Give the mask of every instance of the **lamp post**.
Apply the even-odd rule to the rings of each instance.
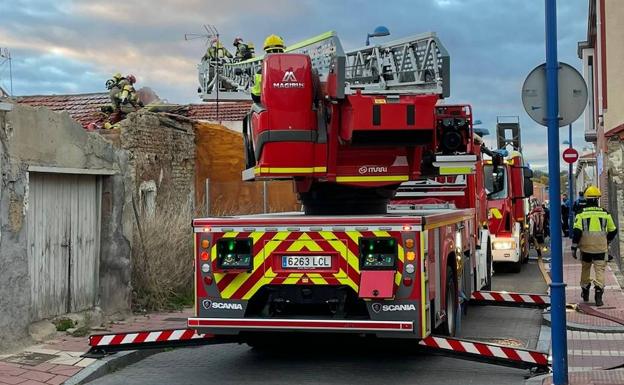
[[[388,28],[384,26],[377,26],[373,32],[374,33],[368,33],[367,35],[366,42],[366,46],[370,46],[370,38],[373,37],[379,37],[386,36],[390,35],[390,32]]]

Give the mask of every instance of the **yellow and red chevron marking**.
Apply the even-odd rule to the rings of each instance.
[[[228,232],[214,238],[210,256],[214,264],[216,260],[216,241],[221,238],[251,238],[253,242],[253,269],[251,273],[244,272],[238,273],[225,273],[215,272],[214,277],[222,298],[231,299],[249,299],[261,288],[266,285],[347,285],[357,292],[359,287],[360,274],[359,269],[359,252],[358,241],[360,237],[375,237],[392,236],[399,240],[397,273],[395,280],[395,286],[400,285],[404,259],[404,251],[400,243],[400,232],[372,231],[356,232],[358,231],[338,232],[323,231],[317,232],[284,231],[274,232]],[[337,260],[338,265],[334,272],[320,271],[273,271],[273,255],[291,253],[306,252],[330,253],[338,256]]]

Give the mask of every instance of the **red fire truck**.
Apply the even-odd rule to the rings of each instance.
[[[548,296],[483,292],[491,283],[491,258],[488,254],[481,153],[482,145],[474,141],[470,106],[445,106],[439,101],[449,94],[449,56],[435,34],[424,34],[345,53],[335,33],[330,32],[290,47],[287,52],[211,69],[217,78],[206,84],[222,92],[246,92],[258,68],[262,68],[262,102],[254,105],[243,126],[248,169],[242,173],[246,180],[292,179],[306,212],[269,214],[195,219],[193,225],[195,244],[195,316],[188,319],[187,330],[136,333],[132,336],[91,336],[91,345],[97,350],[141,344],[210,341],[266,342],[290,332],[327,332],[354,333],[387,338],[412,338],[424,347],[507,365],[543,369],[547,367],[546,353],[451,338],[456,334],[461,302],[470,300],[482,303],[548,305]],[[386,206],[403,182],[412,183],[411,189],[427,196],[417,204],[395,205],[388,211]]]
[[[487,197],[488,203],[488,225],[491,236],[491,246],[494,263],[503,263],[511,265],[513,272],[520,272],[522,264],[528,262],[529,252],[528,209],[527,198],[533,194],[532,177],[532,171],[525,165],[521,152],[520,131],[519,122],[501,122],[499,116],[497,124],[497,143],[499,148],[507,152],[506,148],[511,147],[507,157],[495,165],[490,161],[485,166],[485,184],[488,191]],[[512,135],[506,135],[504,131],[510,131]]]

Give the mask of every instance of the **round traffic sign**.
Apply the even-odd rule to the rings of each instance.
[[[559,90],[558,94],[559,104],[559,127],[567,126],[578,119],[584,111],[586,107],[588,98],[588,93],[586,84],[581,74],[573,67],[560,61],[559,65],[558,78]],[[541,64],[531,71],[525,80],[522,89],[522,100],[524,108],[530,117],[536,122],[541,125],[547,126],[546,119],[547,110],[546,97],[546,64]]]
[[[579,155],[578,151],[573,148],[567,148],[563,151],[562,156],[564,161],[570,164],[571,164],[577,161],[579,157]]]

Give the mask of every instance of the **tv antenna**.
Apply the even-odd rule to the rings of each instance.
[[[197,34],[195,33],[188,33],[184,35],[185,40],[188,41],[200,39],[205,39],[205,45],[208,46],[212,43],[215,44],[215,49],[218,49],[220,45],[219,34],[218,30],[214,25],[208,24],[204,24],[203,27],[206,33]],[[214,68],[215,73],[216,89],[216,120],[220,122],[219,115],[219,88],[220,84],[219,75],[220,66],[218,62],[216,62]]]
[[[207,46],[214,37],[219,41],[219,33],[217,29],[214,25],[204,24],[203,27],[207,33],[199,33],[201,34],[193,33],[188,33],[184,35],[184,40],[188,41],[200,39],[205,39],[205,43]]]
[[[10,92],[10,96],[13,96],[13,92],[12,71],[12,58],[9,49],[0,47],[0,70],[7,62],[8,64],[9,70]],[[0,75],[3,75],[2,74],[0,71]],[[0,77],[1,80],[1,76]]]

